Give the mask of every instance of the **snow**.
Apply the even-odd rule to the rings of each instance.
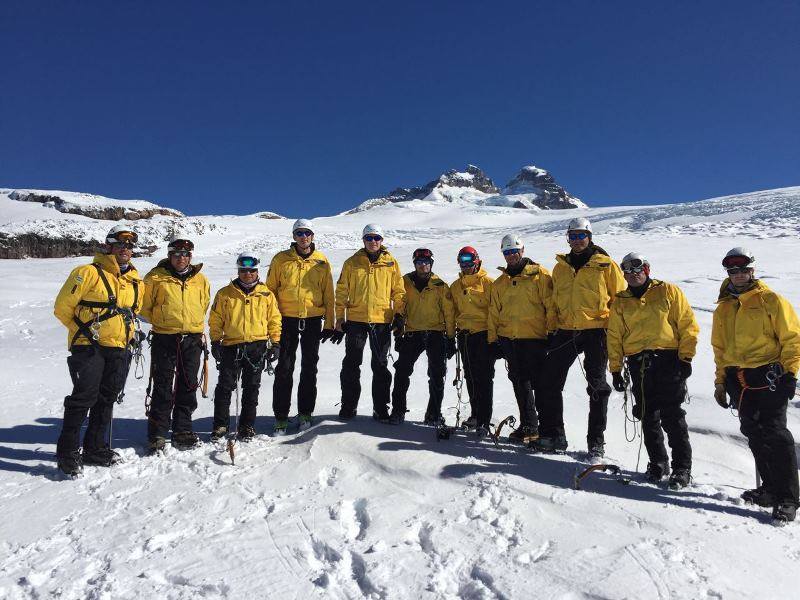
[[[713,360],[709,342],[711,314],[723,274],[718,261],[731,246],[746,245],[757,255],[759,272],[766,283],[796,303],[800,297],[800,267],[785,257],[794,255],[800,222],[800,187],[687,204],[540,212],[422,200],[373,208],[369,213],[314,218],[318,246],[328,254],[336,270],[359,245],[360,229],[369,221],[384,225],[387,244],[407,271],[414,248],[429,246],[437,259],[433,269],[449,282],[456,277],[455,255],[462,245],[475,245],[491,274],[500,263],[499,239],[510,228],[524,236],[527,255],[551,269],[555,253],[566,250],[563,232],[570,217],[585,214],[595,223],[596,241],[618,259],[633,249],[647,253],[655,276],[681,285],[694,308],[702,330],[686,409],[694,453],[694,486],[678,493],[650,485],[622,485],[608,475],[591,475],[577,491],[572,486],[579,456],[540,456],[460,435],[438,443],[432,430],[419,425],[428,399],[424,357],[412,377],[407,425],[393,427],[372,422],[367,359],[362,372],[361,417],[347,424],[336,421],[342,346],[322,345],[316,427],[300,435],[271,439],[271,379],[264,375],[255,442],[239,446],[234,467],[223,449],[210,444],[157,458],[143,456],[147,429],[142,406],[147,379],[129,378],[125,401],[115,410],[114,441],[126,462],[109,470],[87,466],[84,478],[65,482],[56,475],[54,456],[64,397],[69,391],[64,329],[52,315],[52,300],[69,271],[87,258],[0,260],[0,470],[0,495],[7,518],[0,521],[0,597],[5,598],[435,598],[796,598],[800,580],[800,527],[772,528],[766,511],[741,504],[737,496],[753,484],[753,461],[735,417],[713,402]],[[216,290],[234,276],[233,261],[239,250],[251,246],[268,258],[288,244],[292,221],[218,215],[184,220],[198,230],[196,255]],[[606,451],[630,474],[636,470],[640,440],[626,441],[622,395],[614,393],[610,401]],[[582,450],[587,414],[586,384],[576,363],[565,388],[565,418],[571,449]],[[518,413],[510,384],[500,363],[495,381],[495,419]],[[200,399],[194,422],[205,438],[211,426],[212,399]],[[451,424],[456,403],[451,362],[444,405]],[[800,436],[800,399],[789,408],[789,427]],[[109,224],[71,216],[67,222],[104,231]],[[147,226],[160,235],[173,220],[157,217]],[[136,263],[142,274],[155,265],[164,251]],[[644,449],[638,470],[647,466]]]

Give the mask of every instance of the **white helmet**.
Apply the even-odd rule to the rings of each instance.
[[[254,252],[248,251],[240,253],[236,260],[236,264],[237,268],[254,269],[258,269],[260,262],[258,255]]]
[[[511,249],[515,249],[520,250],[524,248],[524,245],[521,239],[517,234],[510,233],[505,235],[502,239],[501,244],[501,251],[505,251]]]
[[[384,237],[383,231],[380,225],[371,223],[366,225],[363,229],[362,233],[362,237],[369,235],[376,235],[382,237]]]
[[[568,223],[567,231],[586,231],[592,234],[592,228],[591,224],[588,219],[582,217],[578,217],[573,219]]]
[[[106,237],[106,243],[111,244],[119,242],[129,242],[136,244],[138,240],[138,236],[130,227],[123,225],[115,225],[108,233]]]
[[[307,230],[312,232],[313,235],[314,231],[311,221],[307,219],[302,218],[295,221],[292,228],[293,233],[298,230]]]
[[[722,264],[724,268],[741,267],[752,267],[755,261],[755,257],[751,251],[744,247],[735,247],[729,250],[723,259]]]
[[[642,254],[638,252],[630,252],[621,260],[620,266],[623,271],[627,268],[639,269],[645,266],[650,266],[649,260]]]

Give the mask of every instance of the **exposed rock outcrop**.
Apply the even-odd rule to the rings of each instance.
[[[156,215],[172,216],[179,217],[184,216],[181,212],[171,209],[160,207],[147,203],[142,206],[129,207],[121,204],[115,205],[105,202],[78,204],[62,198],[60,196],[15,190],[7,195],[13,200],[24,202],[35,202],[50,206],[63,213],[82,215],[92,218],[111,221],[148,219]]]

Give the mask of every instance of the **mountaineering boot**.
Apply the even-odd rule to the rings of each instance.
[[[791,522],[795,520],[797,507],[796,505],[789,503],[780,503],[773,508],[772,517],[775,521],[783,523]]]
[[[482,440],[488,437],[490,432],[489,429],[489,425],[483,424],[476,427],[475,432],[475,436],[478,441]]]
[[[79,450],[75,450],[62,455],[57,455],[57,465],[59,470],[67,476],[75,477],[81,475],[83,471],[83,467],[81,454]]]
[[[220,441],[218,440],[225,438],[228,432],[228,428],[224,426],[219,426],[213,428],[210,438],[212,442]]]
[[[253,426],[247,425],[240,425],[238,431],[237,438],[244,442],[248,442],[252,440],[255,436],[256,432]]]
[[[380,414],[377,412],[373,412],[373,419],[381,423],[387,424],[390,422],[390,418],[388,414]]]
[[[648,463],[647,469],[645,475],[646,480],[651,483],[657,483],[659,482],[670,473],[670,469],[666,462],[658,462],[656,463]]]
[[[681,489],[689,485],[691,481],[691,472],[687,469],[676,469],[672,474],[669,479],[668,487],[672,490],[676,490]]]
[[[392,425],[400,425],[404,423],[404,417],[405,417],[404,413],[396,412],[392,412],[389,417],[388,423]]]
[[[477,419],[476,417],[471,415],[469,418],[464,421],[463,420],[462,426],[466,429],[472,429],[476,428],[477,424]]]
[[[84,447],[82,457],[83,463],[87,465],[91,465],[109,467],[122,461],[121,456],[116,452],[106,446],[98,448],[88,449]]]
[[[277,420],[274,426],[273,431],[273,435],[278,436],[282,436],[287,435],[288,425],[289,425],[288,420]]]
[[[526,426],[521,426],[508,435],[508,441],[521,444],[529,444],[534,441],[539,437],[537,428]]]
[[[148,441],[148,454],[152,455],[156,454],[165,450],[166,442],[166,438],[158,436]]]
[[[605,455],[604,448],[605,444],[603,442],[595,441],[589,441],[587,445],[588,445],[588,449],[587,453],[590,460],[597,460],[602,459]]]
[[[298,418],[299,422],[298,431],[304,431],[310,428],[313,424],[313,420],[311,414],[300,414]]]
[[[424,424],[430,426],[437,426],[441,421],[441,414],[429,413],[426,412],[424,419]]]
[[[200,441],[196,433],[192,431],[184,431],[182,432],[173,432],[171,440],[172,446],[181,450],[186,450],[191,449],[199,445]]]
[[[774,495],[765,489],[763,485],[758,488],[746,491],[741,494],[741,498],[748,504],[754,504],[763,507],[771,507],[776,504]]]
[[[565,436],[558,435],[560,436],[546,437],[540,437],[534,440],[529,444],[529,448],[535,452],[538,452],[552,454],[564,454],[568,446]]]
[[[356,409],[342,407],[339,412],[338,416],[340,420],[347,421],[351,420],[356,417]]]

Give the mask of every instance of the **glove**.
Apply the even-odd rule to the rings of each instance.
[[[718,383],[715,385],[714,398],[717,403],[724,408],[729,408],[729,403],[724,384]]]
[[[267,351],[266,358],[268,362],[278,362],[280,355],[280,345],[277,343],[273,343],[271,347]]]
[[[641,420],[642,415],[641,410],[641,405],[637,403],[635,403],[632,408],[632,409],[631,413],[634,418]]]
[[[405,323],[405,319],[402,314],[396,313],[394,316],[390,326],[390,330],[397,335],[402,335],[404,332]]]
[[[217,363],[222,363],[222,345],[221,341],[216,341],[211,343],[211,352],[212,356]]]
[[[499,342],[491,342],[489,345],[490,356],[495,360],[505,359],[502,348]]]
[[[332,339],[335,333],[334,329],[323,329],[320,335],[320,342],[324,344],[327,340]]]
[[[626,388],[625,382],[621,372],[612,372],[612,384],[615,391],[620,392],[624,392]]]
[[[345,332],[341,330],[334,330],[330,337],[331,344],[341,344],[341,343],[345,336]]]
[[[790,400],[795,397],[797,386],[797,378],[790,373],[785,373],[780,379],[778,385],[778,390],[779,390],[787,395],[787,399]]]
[[[446,355],[449,360],[454,357],[457,351],[456,338],[446,338]]]
[[[690,361],[680,359],[678,364],[679,370],[680,378],[684,380],[688,379],[692,373],[692,366]]]
[[[403,345],[403,337],[404,336],[395,334],[394,337],[394,350],[399,353],[400,352]]]

